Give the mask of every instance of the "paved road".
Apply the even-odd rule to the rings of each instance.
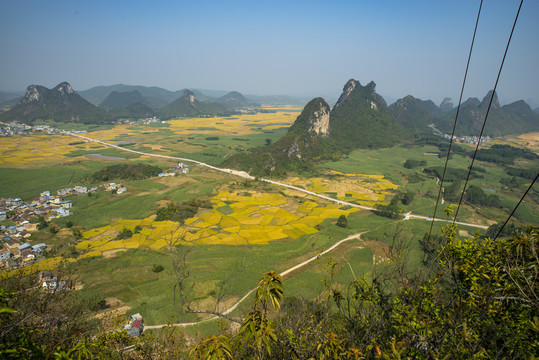
[[[90,141],[99,143],[103,145],[138,154],[149,156],[158,157],[194,163],[214,170],[238,176],[247,179],[254,180],[255,178],[246,172],[223,168],[216,167],[196,160],[172,156],[148,153],[129,149],[123,147],[87,137],[82,135],[65,132],[64,134],[78,137]],[[268,179],[261,178],[260,180],[274,185],[294,190],[339,204],[375,212],[375,208],[360,205],[336,199],[297,187]],[[357,233],[339,241],[329,248],[318,255],[313,257],[282,272],[280,275],[284,276],[308,264],[331,251],[343,243],[350,240],[360,238],[362,233]],[[224,315],[228,315],[233,311],[250,295],[256,290],[252,289],[232,306],[223,312]],[[197,322],[183,323],[175,323],[171,325],[181,327],[191,326],[217,319],[219,317],[216,316],[211,318]],[[412,219],[420,219],[432,221],[432,217],[414,215],[410,212],[405,214],[405,220]],[[456,222],[457,224],[486,229],[489,228],[486,226],[460,222]],[[147,325],[144,329],[156,329],[165,327],[171,324],[160,324],[158,325]],[[435,218],[434,221],[451,222],[450,220]]]
[[[90,141],[99,143],[103,145],[142,155],[157,157],[194,163],[208,168],[214,170],[251,180],[256,178],[243,171],[216,167],[196,160],[185,158],[158,154],[148,153],[134,150],[123,147],[87,137],[79,134],[75,134],[68,132],[64,132],[64,134],[78,137]],[[260,178],[260,180],[274,185],[294,190],[339,204],[370,211],[375,211],[375,209],[371,207],[356,204],[336,199],[291,185],[264,178]],[[417,219],[429,221],[433,220],[431,217],[415,215],[410,212],[405,215],[405,220],[412,219]],[[456,222],[456,224],[479,228],[484,229],[488,229],[488,226],[462,222]],[[436,218],[433,221],[452,222],[451,220]]]

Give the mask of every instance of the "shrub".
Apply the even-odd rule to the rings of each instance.
[[[154,273],[158,273],[163,271],[165,266],[161,265],[154,264],[152,268],[152,270]]]

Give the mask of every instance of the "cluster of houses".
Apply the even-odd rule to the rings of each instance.
[[[189,166],[181,162],[177,164],[179,165],[174,165],[171,170],[163,172],[158,174],[159,177],[165,177],[174,176],[178,174],[188,174],[189,172]]]
[[[0,250],[0,267],[7,269],[12,269],[29,265],[40,259],[43,251],[47,249],[47,245],[44,243],[33,245],[27,242],[21,243],[25,238],[18,239],[7,237],[2,242],[2,247]]]
[[[103,185],[107,191],[115,191],[117,195],[118,194],[120,195],[127,191],[127,188],[124,186],[120,184],[114,183],[108,183]]]
[[[9,219],[14,225],[0,225],[0,266],[11,268],[15,268],[28,265],[36,261],[42,253],[48,246],[44,243],[33,245],[27,242],[31,236],[31,232],[37,230],[37,224],[30,223],[30,219],[37,216],[41,216],[51,218],[55,217],[66,216],[70,214],[69,210],[72,205],[71,201],[63,201],[61,197],[57,196],[51,196],[49,191],[44,191],[38,199],[27,202],[19,198],[11,199],[0,199],[0,221]]]
[[[462,143],[466,143],[470,144],[477,145],[479,138],[478,136],[454,136],[454,141]],[[490,136],[486,136],[482,137],[480,142],[481,144],[485,144],[491,141],[492,140]],[[451,139],[451,135],[447,134],[443,134],[444,138],[449,140]]]
[[[142,124],[147,125],[151,124],[160,123],[164,124],[167,122],[163,121],[162,121],[158,118],[154,116],[152,117],[142,118],[137,120],[131,119],[119,119],[114,122],[117,124],[138,125]]]
[[[19,123],[15,121],[6,124],[2,124],[0,128],[0,136],[6,136],[23,135],[28,134],[32,132],[45,132],[49,134],[59,134],[60,130],[51,127],[47,125],[38,125],[32,126],[24,124]]]

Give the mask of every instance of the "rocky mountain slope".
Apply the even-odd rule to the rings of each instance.
[[[398,100],[393,104],[388,107],[392,112],[397,122],[408,129],[417,130],[428,130],[428,125],[433,123],[443,115],[442,110],[430,100],[422,100],[409,95]]]

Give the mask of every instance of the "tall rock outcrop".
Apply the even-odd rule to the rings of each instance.
[[[408,131],[396,122],[385,101],[376,91],[376,84],[372,81],[363,87],[358,81],[351,79],[345,85],[342,93],[330,114],[331,139],[337,143],[341,152],[345,153],[357,148],[374,148],[394,146]]]
[[[444,113],[452,110],[454,106],[453,101],[451,98],[447,97],[445,97],[440,104],[439,108]]]
[[[270,146],[260,147],[250,154],[241,154],[228,159],[224,165],[243,169],[255,175],[283,174],[288,170],[302,170],[310,168],[314,162],[322,160],[336,159],[354,149],[361,148],[374,148],[392,146],[396,144],[408,131],[395,121],[384,100],[375,90],[376,84],[372,82],[363,87],[358,81],[351,79],[345,85],[342,93],[332,110],[323,98],[315,98],[308,103],[289,130],[287,134]]]

